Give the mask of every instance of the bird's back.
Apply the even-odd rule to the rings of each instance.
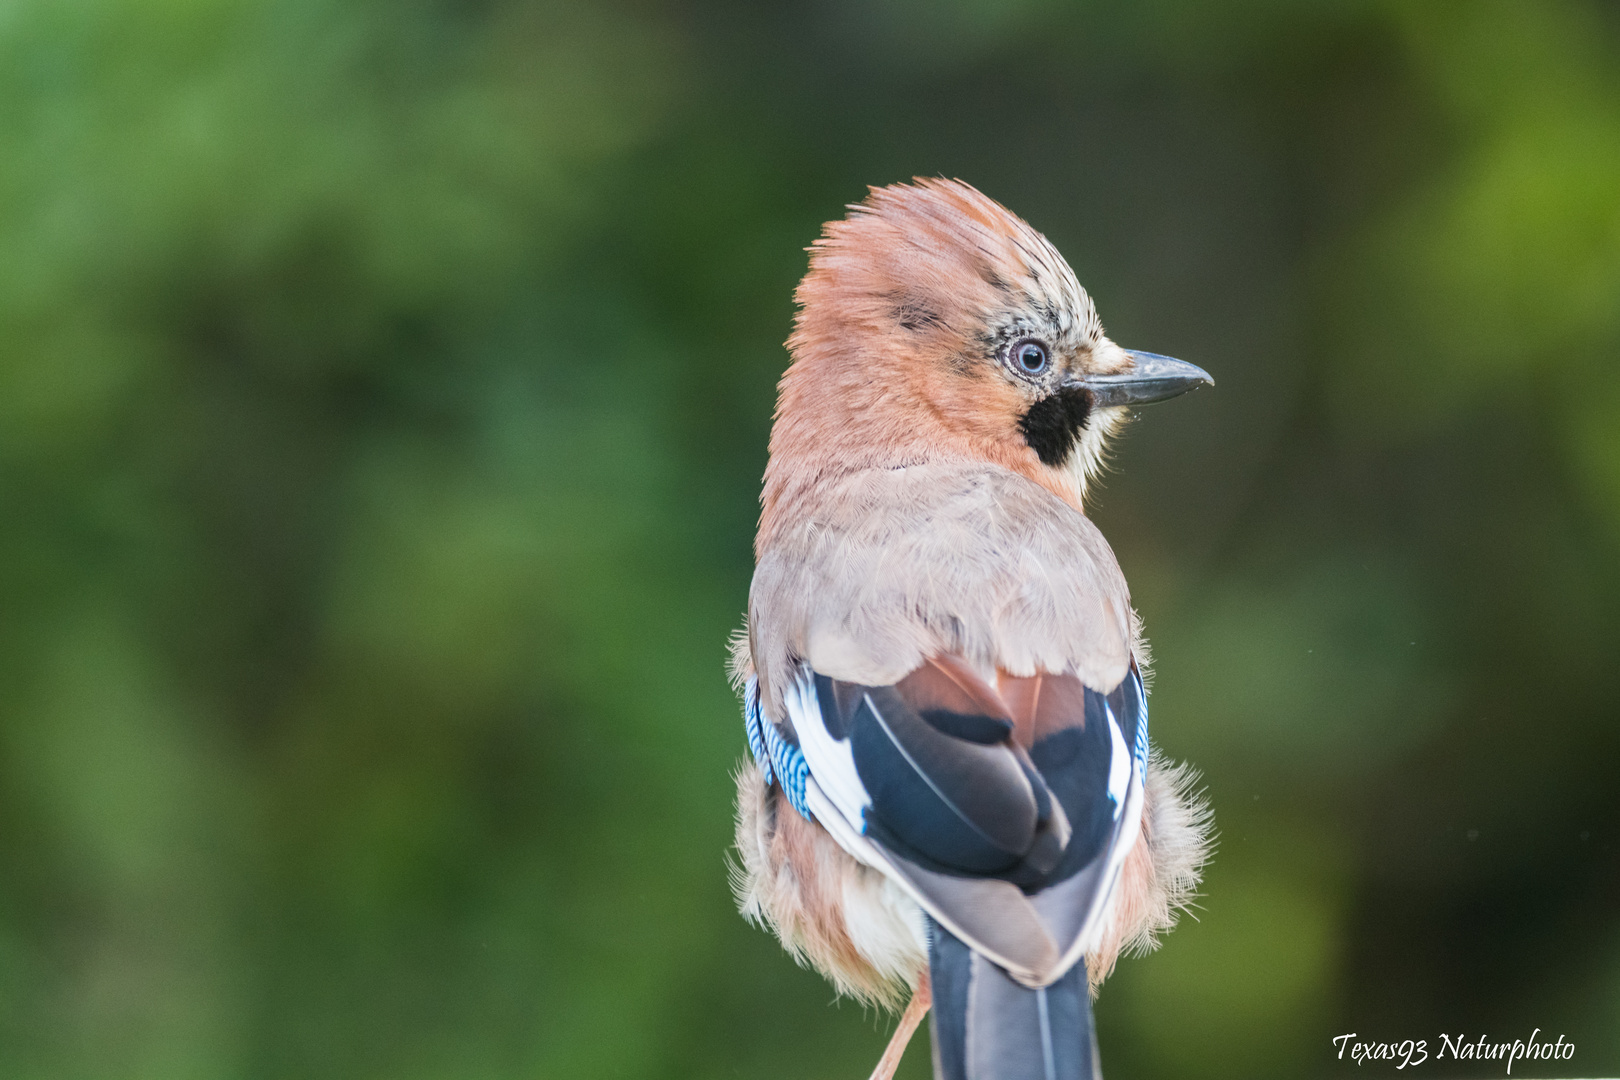
[[[780,504],[775,521],[768,521],[750,596],[751,653],[768,713],[781,717],[781,695],[797,662],[808,662],[818,673],[866,685],[893,684],[933,655],[952,654],[991,678],[998,668],[1023,677],[1039,671],[1074,673],[1088,686],[1105,692],[1119,685],[1132,661],[1134,626],[1126,583],[1110,548],[1091,520],[1041,486],[1004,469],[978,462],[934,462],[889,469],[866,469],[823,480]]]

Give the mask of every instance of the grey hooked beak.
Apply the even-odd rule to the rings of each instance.
[[[1122,350],[1133,360],[1133,367],[1126,372],[1109,375],[1090,375],[1074,381],[1073,385],[1086,389],[1091,395],[1094,407],[1142,405],[1169,399],[1204,385],[1214,386],[1213,378],[1202,369],[1192,364],[1162,355],[1130,350]]]

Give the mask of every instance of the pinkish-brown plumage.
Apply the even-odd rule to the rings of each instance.
[[[1150,947],[1191,896],[1207,853],[1208,813],[1190,791],[1191,773],[1136,748],[1132,776],[1119,781],[1123,747],[1104,760],[1116,824],[1095,871],[1043,885],[1041,845],[1068,845],[1067,817],[1093,812],[1067,801],[1036,822],[1023,888],[917,855],[886,821],[916,820],[917,807],[869,790],[874,758],[855,764],[850,714],[820,731],[831,698],[806,696],[812,671],[857,714],[867,688],[884,688],[886,707],[945,719],[943,754],[962,753],[962,768],[1021,760],[1027,773],[1064,731],[1087,732],[1087,703],[1139,684],[1147,654],[1117,561],[1082,509],[1086,486],[1125,410],[1116,401],[1154,401],[1177,390],[1120,394],[1118,384],[1159,361],[1207,377],[1187,364],[1123,350],[1105,337],[1091,300],[1047,239],[995,202],[960,181],[922,180],[875,190],[812,246],[771,438],[747,631],[735,641],[733,675],[786,748],[809,764],[803,791],[816,820],[789,805],[782,759],[771,779],[752,761],[739,770],[736,891],[744,914],[774,930],[791,952],[856,997],[892,1005],[929,965],[929,921],[991,959],[1009,988],[1057,986],[1082,953],[1093,989],[1123,951]],[[987,1065],[956,1064],[947,1050],[937,1075],[1023,1076]],[[914,768],[924,770],[887,719],[879,722]],[[968,717],[982,734],[955,732],[949,716]],[[996,1040],[987,1033],[965,1045],[982,1056]],[[960,811],[945,788],[933,786],[944,807]],[[940,737],[915,729],[930,747]]]
[[[832,474],[927,461],[965,460],[997,464],[1048,489],[1079,510],[1085,475],[1046,468],[1019,435],[1014,420],[1028,401],[1015,384],[988,378],[969,359],[983,353],[982,335],[1014,307],[1052,310],[1059,349],[1103,372],[1128,367],[1126,357],[1103,336],[1094,307],[1067,264],[1045,238],[999,204],[959,181],[919,180],[915,184],[877,188],[842,221],[830,222],[811,248],[810,270],[795,291],[800,310],[788,344],[793,360],[781,383],[756,550],[766,547],[805,491]]]

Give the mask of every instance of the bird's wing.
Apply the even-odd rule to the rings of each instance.
[[[1147,749],[1145,698],[1136,668],[1107,695],[1086,687],[1073,675],[1000,676],[994,687],[950,655],[935,656],[891,686],[867,686],[830,678],[802,665],[783,698],[787,724],[779,726],[763,714],[755,686],[748,693],[749,742],[782,784],[796,810],[821,823],[848,852],[899,882],[940,924],[1024,982],[1042,986],[1062,976],[1091,946],[1124,860],[1139,834]]]
[[[1145,707],[1132,657],[1132,622],[1124,577],[1096,526],[1052,493],[1013,472],[980,463],[938,462],[892,469],[864,469],[824,479],[761,548],[749,602],[749,652],[759,680],[752,696],[758,736],[796,809],[821,822],[846,850],[896,880],[943,926],[1022,981],[1042,986],[1060,977],[1095,941],[1123,860],[1139,835],[1146,757]]]

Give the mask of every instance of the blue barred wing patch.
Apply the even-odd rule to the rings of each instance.
[[[750,675],[745,685],[744,706],[745,736],[752,756],[763,772],[764,780],[767,787],[773,782],[773,767],[765,742],[762,728],[763,722],[760,705],[757,678]]]
[[[1149,751],[1148,728],[1148,710],[1144,685],[1133,664],[1130,679],[1137,704],[1137,721],[1134,751],[1134,756],[1139,782],[1145,785]]]
[[[775,724],[762,714],[756,677],[750,676],[746,683],[744,711],[745,728],[750,750],[764,772],[767,785],[774,779],[780,783],[791,806],[807,820],[814,820],[806,802],[806,784],[809,774],[808,765],[799,747],[784,738]]]

